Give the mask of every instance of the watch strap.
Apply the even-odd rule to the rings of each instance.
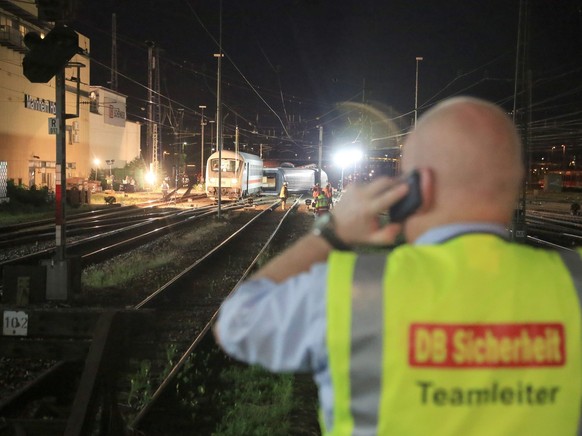
[[[340,239],[335,232],[335,224],[333,219],[333,215],[329,214],[329,221],[325,225],[321,226],[316,226],[313,231],[313,234],[321,237],[329,243],[334,249],[342,251],[350,251],[353,249]]]

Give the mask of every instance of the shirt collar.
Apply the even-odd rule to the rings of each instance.
[[[420,236],[414,243],[416,245],[423,245],[440,243],[460,235],[470,233],[486,233],[496,235],[508,240],[508,231],[504,225],[486,222],[472,222],[470,223],[458,223],[437,227],[429,230]]]

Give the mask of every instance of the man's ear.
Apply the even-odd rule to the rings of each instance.
[[[419,209],[419,211],[425,213],[429,211],[433,208],[435,198],[436,180],[436,176],[434,172],[431,168],[425,167],[418,169],[420,173],[420,186],[422,198],[422,204]]]

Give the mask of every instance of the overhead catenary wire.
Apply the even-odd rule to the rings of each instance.
[[[509,79],[485,76],[482,72],[503,59],[506,54],[497,54],[492,60],[485,62],[465,73],[458,75],[450,81],[439,91],[421,105],[424,109],[430,107],[433,99],[440,97],[449,97],[463,92],[470,93],[478,91],[481,86]],[[569,112],[575,113],[575,110],[569,108],[566,103],[562,106],[561,98],[576,97],[574,87],[562,92],[558,92],[553,96],[543,95],[534,88],[534,98],[532,108],[534,115],[534,122],[538,119],[548,119],[556,117],[555,113],[560,107]],[[330,106],[326,116],[323,110],[316,120],[312,117],[304,117],[300,126],[292,132],[284,131],[276,135],[279,140],[286,140],[290,132],[296,141],[305,132],[313,128],[313,124],[333,125],[334,121],[339,121],[343,115],[338,113],[334,107]],[[252,83],[254,88],[270,105],[269,113],[276,114],[271,110],[275,107],[272,103],[274,97],[283,98],[285,102],[296,101],[301,104],[308,102],[315,108],[318,102],[299,97],[297,101],[295,95],[283,93],[281,88],[275,89],[260,86],[256,83]],[[551,76],[562,77],[566,78],[570,77],[567,70],[563,65],[549,64],[551,70],[540,72],[534,74],[534,86],[551,87]],[[185,63],[172,59],[171,53],[164,53],[164,62],[177,67],[185,73],[193,75],[197,78],[212,79],[212,75],[195,67],[195,63]],[[246,116],[245,105],[229,105],[229,110],[240,119],[246,121],[250,127],[258,124],[255,118],[251,116]],[[241,76],[232,77],[225,81],[225,85],[234,89],[247,89],[256,95]],[[265,64],[274,69],[274,63],[260,44],[259,49],[264,51]],[[508,104],[510,96],[506,96],[496,100],[504,105]],[[191,116],[197,112],[195,108],[187,108],[187,116]],[[160,13],[177,15],[175,10],[162,10]],[[287,116],[282,120],[280,115],[277,121],[286,125]],[[195,3],[191,2],[188,6],[189,10],[193,10]],[[406,111],[397,118],[404,120],[406,116]],[[565,116],[559,120],[566,121],[569,116]],[[180,105],[184,107],[189,107],[190,103]],[[251,134],[256,130],[250,128]],[[269,128],[273,128],[273,122]],[[550,81],[544,82],[546,78]],[[194,12],[199,12],[199,8]],[[480,77],[476,77],[479,73]]]
[[[160,97],[167,100],[187,110],[194,115],[199,115],[198,111],[194,108],[191,108],[184,104],[174,99],[171,99],[167,96],[160,94]],[[140,81],[130,77],[126,74],[121,73],[117,73],[125,79],[149,91],[148,87],[142,83]],[[239,112],[229,105],[225,104],[227,108],[250,125],[254,124]],[[104,69],[109,70],[109,66],[102,62],[97,61],[95,58],[91,58],[95,63]],[[163,60],[168,62],[173,65],[180,65],[175,61],[173,61],[165,56],[164,55]],[[133,41],[129,40],[131,44],[139,46],[140,50],[144,48],[143,43],[138,44]],[[284,139],[293,140],[287,131],[286,132],[285,136],[279,139]],[[201,73],[195,70],[193,72],[207,78],[211,77],[207,74]],[[129,95],[129,97],[138,101],[146,101],[138,97]],[[295,96],[288,97],[291,101],[297,100]],[[119,34],[121,40],[128,41],[128,39],[123,37]],[[229,82],[227,82],[227,85],[232,86],[236,86]],[[139,119],[146,119],[143,117],[139,117]],[[304,104],[305,101],[301,100]],[[267,91],[274,93],[273,91]]]

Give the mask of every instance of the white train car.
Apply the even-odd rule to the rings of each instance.
[[[248,196],[259,195],[262,189],[263,175],[263,162],[261,158],[255,155],[246,153],[223,150],[220,161],[218,152],[213,153],[208,159],[206,170],[206,193],[207,197],[213,200],[217,200],[219,191],[219,168],[221,176],[220,184],[221,194],[221,200],[237,200]]]

